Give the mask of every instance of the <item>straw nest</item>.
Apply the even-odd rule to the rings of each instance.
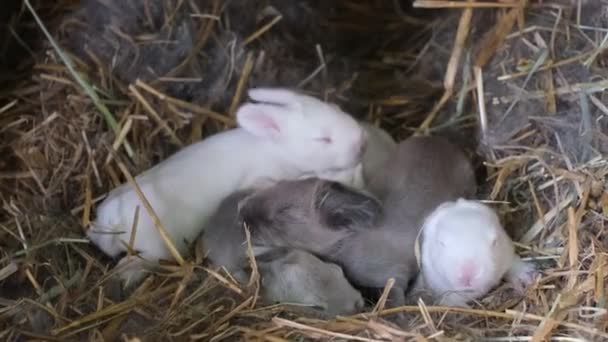
[[[560,0],[412,1],[363,1],[227,1],[213,0],[69,1],[3,1],[7,26],[2,26],[3,89],[0,93],[0,201],[0,339],[8,341],[35,340],[263,340],[274,341],[320,339],[367,341],[454,339],[507,341],[607,340],[606,285],[608,243],[605,230],[608,205],[606,186],[608,138],[607,74],[608,8],[606,1]],[[262,85],[294,87],[337,103],[352,114],[378,124],[400,140],[414,133],[444,135],[478,153],[483,186],[481,197],[495,204],[524,259],[534,260],[543,273],[522,297],[503,284],[471,309],[454,309],[423,304],[388,310],[379,305],[360,315],[324,320],[291,307],[257,305],[254,288],[238,288],[227,276],[207,271],[200,255],[187,259],[183,266],[168,264],[165,271],[152,275],[129,297],[119,297],[109,280],[113,263],[87,242],[82,235],[100,198],[112,188],[168,156],[181,147],[234,124],[233,115],[247,88]],[[383,319],[386,312],[405,311],[410,324],[400,328]],[[29,9],[29,3],[59,45],[54,48]],[[60,54],[67,55],[81,79],[76,78]]]

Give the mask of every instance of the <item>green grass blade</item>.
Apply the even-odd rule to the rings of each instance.
[[[70,59],[62,50],[50,34],[33,8],[28,0],[24,0],[25,5],[26,5],[39,26],[71,74],[85,92],[91,99],[107,123],[117,135],[119,132],[118,124],[113,115],[101,100],[91,85],[89,85],[75,69]],[[124,146],[129,157],[133,158],[133,151],[129,143],[125,139]]]

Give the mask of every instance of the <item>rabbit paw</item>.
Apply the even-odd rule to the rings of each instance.
[[[514,289],[521,293],[525,292],[526,287],[531,284],[539,273],[534,264],[527,262],[522,261],[521,259],[517,258],[509,270],[507,274],[507,280],[511,285]]]
[[[122,282],[125,289],[129,289],[138,284],[144,279],[147,273],[146,270],[146,261],[136,256],[125,256],[118,262],[116,266],[117,276]]]
[[[456,307],[467,308],[471,308],[471,307],[468,303],[467,298],[457,293],[452,292],[445,294],[440,300],[438,305]]]

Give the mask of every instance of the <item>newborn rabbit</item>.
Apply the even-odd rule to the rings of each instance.
[[[239,220],[249,225],[252,239],[256,245],[301,248],[318,255],[330,256],[338,243],[343,240],[377,225],[382,213],[382,206],[376,199],[365,193],[337,182],[315,178],[277,182],[275,185],[256,191],[239,202]]]
[[[407,139],[399,143],[394,153],[378,169],[383,171],[377,173],[371,177],[367,185],[370,192],[376,196],[383,202],[385,210],[395,223],[391,227],[398,230],[402,230],[405,222],[408,227],[414,227],[417,232],[425,217],[441,203],[463,197],[467,198],[475,195],[477,188],[474,169],[472,163],[461,149],[443,137],[416,136]]]
[[[405,303],[405,292],[414,280],[418,272],[414,251],[416,237],[426,215],[443,202],[472,195],[476,188],[473,167],[462,151],[442,138],[414,137],[400,143],[392,156],[378,169],[383,170],[370,179],[370,190],[385,202],[382,216],[382,209],[372,197],[360,194],[354,197],[359,199],[354,202],[347,196],[336,196],[336,192],[358,194],[335,182],[319,180],[306,183],[282,182],[272,187],[258,191],[241,202],[239,213],[242,220],[250,224],[252,235],[257,239],[263,239],[266,244],[299,248],[310,251],[342,266],[347,277],[356,286],[370,288],[383,288],[389,278],[396,278],[387,304],[397,306]],[[328,212],[326,207],[335,208]]]
[[[381,172],[379,167],[393,154],[397,146],[397,144],[393,138],[384,130],[367,122],[360,122],[361,126],[366,130],[368,139],[367,140],[367,147],[364,153],[362,162],[364,182],[368,182],[371,177],[376,173]]]
[[[471,200],[460,199],[442,204],[429,215],[422,228],[421,257],[422,270],[421,281],[416,286],[416,290],[430,289],[434,297],[440,297],[439,302],[444,305],[468,307],[468,302],[479,298],[491,290],[504,277],[520,291],[533,280],[536,272],[532,264],[523,262],[515,253],[513,243],[502,227],[496,213],[488,206]]]
[[[253,251],[261,278],[262,295],[267,302],[289,302],[312,305],[321,308],[325,314],[332,315],[354,313],[363,308],[363,300],[360,293],[347,281],[341,268],[334,264],[322,261],[315,256],[302,250],[282,247],[265,247],[262,240],[252,238]],[[243,223],[237,217],[238,205],[241,200],[252,194],[254,190],[243,190],[230,195],[223,200],[216,212],[209,221],[208,227],[201,235],[203,250],[209,263],[215,267],[223,267],[241,283],[246,283],[249,277],[246,239]],[[313,180],[303,180],[299,183],[309,183]]]
[[[236,113],[238,128],[216,134],[183,149],[135,178],[141,189],[157,214],[179,252],[186,253],[188,244],[205,228],[209,218],[217,208],[222,199],[233,192],[269,181],[316,176],[347,182],[353,182],[361,168],[361,160],[366,143],[366,133],[354,119],[334,106],[311,97],[280,89],[251,89],[248,94],[253,100],[266,103],[248,103],[241,106]],[[121,279],[136,283],[141,280],[143,264],[156,265],[159,259],[173,259],[169,251],[155,226],[154,222],[130,184],[124,184],[112,191],[98,207],[96,219],[87,233],[90,240],[109,256],[116,257],[125,251],[131,234],[136,206],[140,207],[138,223],[133,248],[139,252],[142,258],[122,258],[118,265],[130,264],[120,272]]]
[[[209,220],[206,229],[201,233],[200,237],[203,255],[210,264],[215,267],[223,267],[238,281],[242,283],[247,283],[248,275],[244,268],[250,263],[246,251],[246,237],[243,224],[238,219],[238,203],[243,199],[255,191],[251,188],[232,193],[223,200],[214,214]]]
[[[261,278],[261,297],[267,302],[304,304],[320,310],[323,315],[328,316],[355,314],[364,308],[364,301],[361,293],[352,286],[346,278],[342,269],[336,264],[323,261],[311,253],[302,250],[283,247],[260,248],[256,246],[254,250],[257,265]]]
[[[363,227],[373,227],[377,222],[381,214],[381,204],[374,198],[336,182],[314,178],[307,178],[302,180],[280,181],[273,186],[256,190],[245,190],[234,193],[224,199],[214,216],[209,221],[208,228],[203,232],[201,238],[203,247],[208,259],[212,264],[224,266],[240,280],[246,279],[246,275],[239,272],[243,265],[248,263],[243,242],[245,238],[243,223],[249,225],[252,246],[298,247],[303,246],[311,252],[322,252],[334,246],[337,242]],[[288,225],[291,229],[282,229]]]
[[[411,137],[397,145],[394,151],[377,169],[371,176],[368,183],[369,191],[383,202],[384,217],[377,227],[359,233],[353,237],[342,241],[336,247],[336,255],[344,269],[347,276],[354,284],[374,288],[383,288],[390,277],[395,278],[395,283],[391,291],[387,302],[388,306],[399,306],[405,304],[405,293],[415,280],[418,272],[414,251],[415,241],[424,219],[430,212],[443,202],[461,197],[471,197],[476,191],[476,182],[472,164],[460,149],[443,138],[437,137]]]

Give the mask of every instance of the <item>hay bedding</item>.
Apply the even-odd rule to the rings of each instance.
[[[606,288],[608,242],[605,236],[608,196],[605,186],[607,141],[606,68],[607,1],[531,1],[523,12],[517,8],[526,1],[415,1],[417,7],[435,7],[439,10],[412,10],[407,1],[183,1],[163,0],[131,1],[89,0],[33,4],[83,74],[94,85],[126,134],[122,140],[109,126],[52,49],[34,40],[20,40],[34,52],[35,67],[12,81],[0,94],[0,183],[2,206],[0,213],[0,340],[127,340],[136,336],[143,340],[226,340],[259,339],[272,341],[322,339],[371,341],[444,339],[540,341],[546,339],[607,340]],[[376,122],[400,140],[417,131],[449,136],[478,153],[484,184],[481,196],[495,202],[523,257],[535,259],[544,274],[522,298],[503,285],[471,309],[452,309],[423,305],[399,308],[408,313],[409,325],[399,328],[382,319],[382,308],[356,317],[322,320],[299,307],[257,307],[253,289],[239,289],[224,275],[206,273],[199,255],[185,268],[168,265],[166,272],[150,277],[127,298],[108,280],[113,262],[83,240],[82,226],[89,220],[100,195],[126,180],[114,159],[119,158],[133,175],[139,173],[183,146],[234,124],[231,116],[247,88],[259,85],[290,86],[336,102],[355,115]],[[25,6],[12,17],[13,36],[19,36],[19,27],[36,28]],[[111,145],[120,147],[116,158],[108,161]],[[26,67],[32,58],[15,58]],[[127,142],[134,152],[130,155],[122,142]]]

